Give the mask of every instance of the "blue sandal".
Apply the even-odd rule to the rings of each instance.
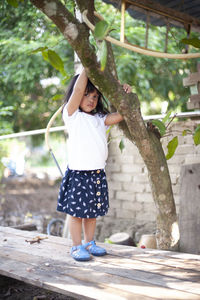
[[[75,260],[80,261],[87,261],[91,259],[91,257],[89,253],[82,245],[77,245],[79,246],[73,246],[71,249],[70,254]]]
[[[87,243],[83,244],[84,248],[91,254],[95,256],[103,256],[107,254],[106,250],[104,248],[97,246],[96,245],[95,241],[94,240]]]

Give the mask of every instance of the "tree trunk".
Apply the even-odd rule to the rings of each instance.
[[[146,151],[139,150],[143,158],[148,170],[149,178],[154,201],[156,206],[157,216],[157,230],[156,234],[158,247],[160,249],[165,249],[178,250],[179,232],[177,220],[176,209],[174,201],[172,187],[168,167],[162,146],[160,141],[154,133],[150,132],[149,131],[151,146],[152,147],[150,152]]]
[[[58,27],[78,55],[90,79],[109,100],[114,107],[123,115],[125,121],[120,126],[123,130],[124,134],[137,146],[142,157],[147,167],[154,201],[156,206],[157,214],[157,240],[158,248],[163,249],[177,249],[179,237],[176,211],[168,168],[164,153],[159,139],[153,131],[146,127],[142,118],[140,110],[140,104],[136,94],[126,94],[117,79],[111,48],[109,46],[109,54],[105,70],[102,72],[94,50],[89,42],[89,30],[85,24],[81,24],[63,5],[59,0],[53,0],[50,2],[43,0],[30,0],[34,5],[45,13]],[[92,22],[94,19],[93,13],[94,1],[92,0],[85,1],[81,0],[76,0],[77,4],[81,12],[88,8],[88,16]]]

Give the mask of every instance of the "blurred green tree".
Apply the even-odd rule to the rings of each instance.
[[[19,7],[15,8],[4,1],[0,5],[0,62],[0,108],[2,112],[0,120],[1,135],[4,134],[26,130],[31,130],[45,127],[49,118],[62,102],[62,97],[56,97],[59,99],[53,101],[52,98],[57,94],[64,95],[63,86],[59,83],[64,77],[49,63],[46,62],[40,52],[33,52],[40,47],[47,47],[52,50],[57,52],[62,58],[64,62],[67,75],[73,75],[73,50],[69,45],[55,25],[37,9],[27,1],[22,2]]]

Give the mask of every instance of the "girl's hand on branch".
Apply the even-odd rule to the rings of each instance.
[[[123,83],[123,88],[125,92],[129,94],[130,92],[131,94],[132,90],[131,86],[125,83],[124,85]]]

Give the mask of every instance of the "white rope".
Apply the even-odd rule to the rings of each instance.
[[[53,114],[53,115],[47,125],[45,132],[45,141],[46,145],[50,152],[51,148],[49,142],[49,132],[52,125],[58,114],[62,111],[63,105]]]
[[[14,138],[19,138],[29,136],[43,134],[46,132],[46,128],[42,129],[32,130],[28,131],[15,133],[9,134],[4,135],[0,136],[0,141],[2,140]],[[59,126],[51,128],[50,127],[49,131],[52,132],[62,131],[66,129],[66,127],[64,126]]]
[[[0,136],[0,140],[3,140],[13,138],[17,138],[27,136],[35,135],[40,134],[44,134],[47,130],[46,128],[43,129],[35,130],[17,133],[4,135]],[[200,111],[196,111],[194,112],[186,112],[178,113],[174,115],[173,114],[169,117],[171,118],[174,116],[176,116],[178,118],[187,118],[200,117]],[[161,115],[157,115],[143,116],[144,121],[145,120],[162,119],[167,115],[165,114],[159,114]],[[67,130],[65,126],[56,126],[58,127],[53,127],[48,129],[48,132],[54,132]]]
[[[180,59],[185,59],[198,58],[200,57],[200,53],[196,53],[178,54],[174,54],[156,51],[154,50],[146,49],[146,48],[135,45],[122,42],[113,38],[109,36],[106,36],[104,39],[116,45],[127,49],[144,55],[156,57],[161,58]],[[83,13],[83,20],[89,28],[93,31],[94,31],[95,27],[88,19],[87,16],[87,11],[86,9]],[[100,15],[96,12],[94,12],[95,16],[102,20],[103,19],[101,15]]]

